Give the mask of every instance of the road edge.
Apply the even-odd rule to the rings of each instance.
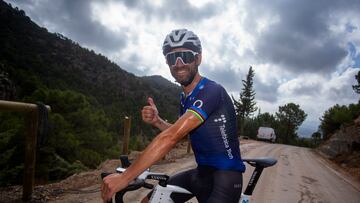
[[[316,156],[318,158],[317,161],[327,168],[342,179],[349,184],[355,189],[360,192],[360,182],[358,181],[353,177],[346,171],[339,166],[334,163],[330,160],[323,154],[317,150],[311,150]]]

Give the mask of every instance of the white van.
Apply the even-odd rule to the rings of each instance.
[[[257,137],[260,140],[266,140],[268,141],[275,142],[276,138],[276,135],[273,128],[267,127],[259,127]]]

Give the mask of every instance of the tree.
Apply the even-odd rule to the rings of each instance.
[[[355,79],[357,80],[358,84],[357,85],[353,85],[352,87],[356,93],[360,94],[360,72],[359,70],[356,76],[355,74]]]
[[[276,113],[276,116],[281,125],[280,129],[280,134],[277,134],[279,135],[282,142],[288,144],[292,142],[296,139],[297,135],[296,136],[296,131],[306,118],[307,114],[301,109],[299,105],[293,103],[289,103],[287,104],[279,107],[279,112]]]
[[[276,121],[275,117],[271,114],[267,112],[266,112],[262,114],[259,114],[257,117],[257,118],[260,125],[266,127],[270,127],[274,128]]]
[[[343,105],[341,106],[337,104],[325,111],[321,119],[320,120],[321,122],[319,127],[322,132],[323,136],[323,140],[327,140],[331,135],[333,133],[337,130],[340,129],[341,125],[348,124],[349,124],[360,115],[360,101],[356,104],[351,104],[347,106]]]
[[[244,131],[244,125],[245,118],[249,117],[254,112],[257,110],[255,99],[255,90],[253,90],[253,78],[255,74],[251,66],[250,67],[248,73],[246,77],[246,80],[242,80],[243,86],[242,90],[240,94],[240,97],[238,101],[232,97],[234,104],[236,112],[240,126],[240,134],[243,135]]]
[[[318,130],[317,132],[314,132],[311,137],[312,137],[313,143],[315,146],[315,147],[319,145],[321,141],[321,134]]]

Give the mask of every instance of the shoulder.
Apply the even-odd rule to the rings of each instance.
[[[203,78],[207,81],[206,82],[204,85],[203,89],[206,90],[219,92],[224,90],[224,88],[219,84],[212,80],[205,78]]]
[[[227,92],[226,91],[223,86],[216,82],[206,78],[205,77],[206,81],[203,86],[199,88],[203,95],[204,94],[208,94],[216,96],[220,96]]]

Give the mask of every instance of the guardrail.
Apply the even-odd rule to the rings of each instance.
[[[34,186],[35,163],[36,159],[36,149],[37,137],[39,118],[38,106],[35,104],[0,100],[0,111],[13,112],[21,112],[26,113],[25,126],[26,124],[25,139],[25,156],[24,169],[23,190],[23,194],[22,199],[26,201],[31,199]],[[51,110],[50,106],[46,106],[49,112]]]

